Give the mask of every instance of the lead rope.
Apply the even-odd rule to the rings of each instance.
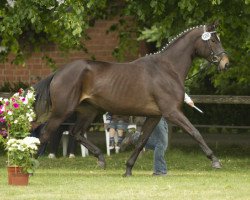
[[[185,81],[187,81],[193,78],[202,72],[206,70],[211,66],[211,62],[208,62],[205,67],[201,67],[201,69],[196,73],[190,77],[186,78]]]

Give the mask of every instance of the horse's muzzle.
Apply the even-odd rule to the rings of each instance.
[[[230,64],[228,63],[225,64],[225,69],[227,70],[229,68]]]
[[[218,70],[225,70],[229,68],[229,59],[226,53],[223,53],[221,56],[221,57],[218,68],[220,69]]]

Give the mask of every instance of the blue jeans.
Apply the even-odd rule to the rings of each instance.
[[[115,120],[116,121],[111,120],[111,121],[108,125],[108,129],[112,128],[116,130],[122,130],[127,131],[128,123],[127,123],[122,120],[117,121]]]
[[[167,166],[165,158],[165,153],[167,149],[168,145],[168,126],[164,118],[161,118],[160,122],[157,125],[153,131],[147,142],[145,146],[146,149],[150,149],[154,150],[154,173],[167,173]]]

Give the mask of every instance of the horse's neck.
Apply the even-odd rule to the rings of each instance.
[[[163,62],[171,64],[167,67],[172,67],[172,70],[176,72],[180,77],[183,82],[184,82],[187,75],[193,59],[195,52],[194,42],[197,37],[198,36],[193,35],[190,33],[186,35],[185,34],[185,39],[178,39],[175,43],[168,47],[168,49],[160,54],[159,55],[159,59]]]

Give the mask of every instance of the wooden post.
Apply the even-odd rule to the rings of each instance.
[[[239,96],[221,95],[190,95],[190,96],[195,103],[219,104],[250,104],[250,96]]]

